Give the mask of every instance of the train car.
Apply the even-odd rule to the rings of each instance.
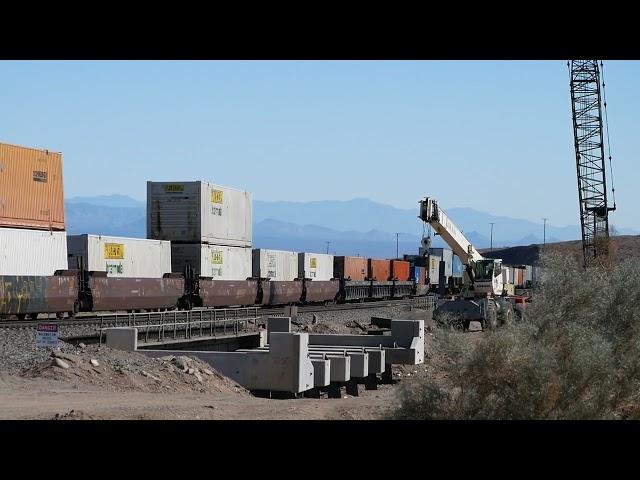
[[[260,284],[260,304],[265,305],[289,305],[301,303],[303,295],[303,280],[283,281],[274,281],[267,279],[261,279]]]
[[[35,319],[40,314],[48,314],[53,313],[60,318],[66,314],[71,316],[78,310],[77,302],[79,289],[77,275],[36,276],[0,276],[0,315],[15,315],[20,319],[24,319],[28,316]]]
[[[214,280],[210,278],[200,278],[198,282],[196,295],[198,299],[195,306],[211,308],[217,307],[248,306],[256,305],[258,303],[259,283],[257,279],[251,279],[242,281],[220,280]]]
[[[310,280],[305,278],[303,284],[303,292],[302,303],[319,303],[334,302],[338,299],[340,291],[340,281],[335,279],[326,281],[322,281]]]
[[[183,277],[175,274],[167,274],[162,278],[142,278],[108,277],[106,272],[87,272],[86,277],[86,288],[80,291],[82,310],[95,312],[104,311],[143,311],[178,309],[185,292],[185,281]]]

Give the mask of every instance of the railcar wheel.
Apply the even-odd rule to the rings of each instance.
[[[65,315],[65,312],[56,312],[56,318],[61,319],[63,319]]]
[[[16,314],[16,317],[19,319],[17,320],[24,321],[26,318],[26,314]]]

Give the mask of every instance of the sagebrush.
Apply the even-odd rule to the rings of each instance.
[[[542,259],[542,282],[534,292],[526,320],[493,332],[485,332],[475,347],[470,347],[459,332],[446,328],[436,330],[437,347],[446,357],[446,381],[429,378],[416,380],[401,389],[401,406],[393,414],[393,418],[452,419],[585,419],[640,418],[640,315],[638,308],[640,297],[640,260],[629,260],[621,264],[599,266],[583,271],[573,257],[547,253]]]

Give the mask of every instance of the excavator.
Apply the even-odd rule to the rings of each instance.
[[[495,329],[504,324],[510,324],[514,317],[514,305],[512,299],[506,296],[503,276],[502,259],[489,259],[482,256],[450,218],[438,205],[433,198],[425,197],[420,203],[420,209],[419,218],[430,225],[460,259],[465,268],[463,275],[463,286],[461,295],[459,299],[444,302],[434,310],[434,319],[438,320],[448,316],[461,323],[464,329],[468,329],[471,321],[479,321],[483,329]]]

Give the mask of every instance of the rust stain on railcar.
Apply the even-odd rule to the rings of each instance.
[[[303,290],[303,281],[295,280],[293,281],[273,281],[263,282],[263,297],[262,302],[263,304],[274,305],[294,303],[301,302]]]
[[[78,295],[78,285],[76,276],[54,276],[50,277],[40,276],[0,276],[0,314],[10,314],[73,312],[74,303]]]
[[[255,305],[258,294],[258,282],[254,280],[238,281],[213,280],[207,279],[200,279],[199,284],[199,293],[203,307],[217,307],[237,305]]]
[[[99,277],[95,276],[90,278],[89,283],[93,300],[93,311],[136,310],[163,308],[176,308],[179,298],[184,294],[184,278],[133,278],[111,277]]]
[[[340,282],[337,280],[333,280],[329,281],[309,281],[305,282],[305,288],[306,292],[305,297],[305,301],[310,302],[322,302],[335,300],[339,292],[340,286]]]

